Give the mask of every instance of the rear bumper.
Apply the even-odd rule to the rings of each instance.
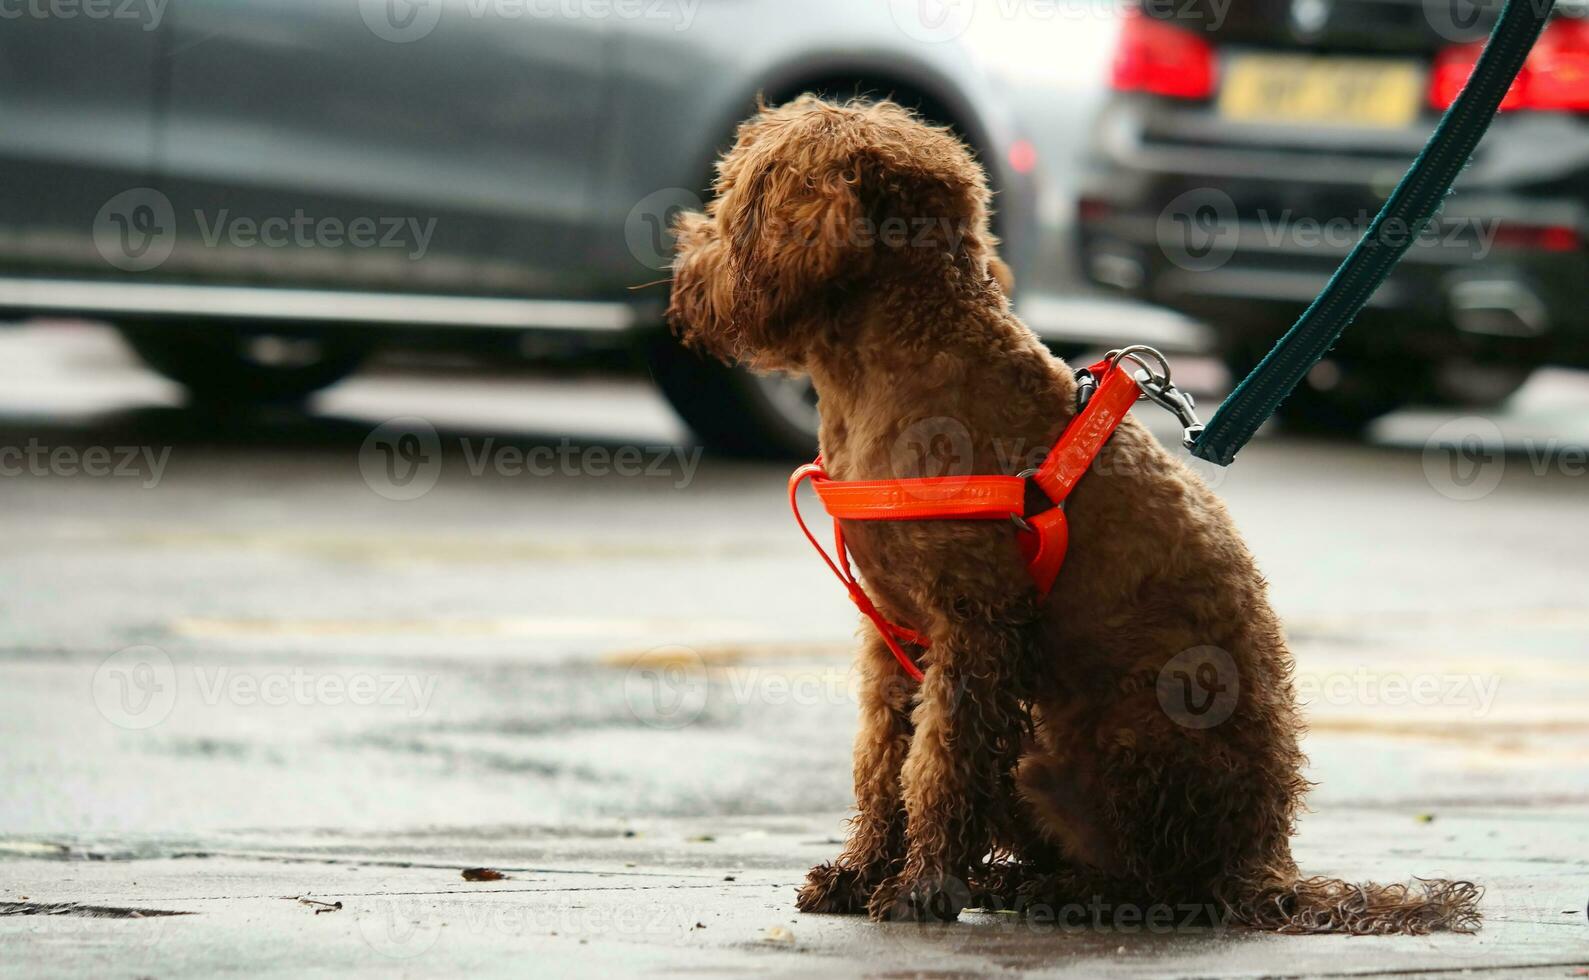
[[[1079,262],[1089,280],[1207,320],[1225,337],[1255,331],[1272,334],[1292,321],[1315,296],[1360,236],[1426,137],[1426,131],[1336,136],[1333,146],[1321,134],[1276,130],[1259,143],[1252,129],[1235,130],[1213,119],[1208,109],[1169,109],[1126,99],[1107,106],[1099,121],[1078,219]],[[1522,342],[1532,356],[1575,362],[1589,361],[1589,250],[1589,124],[1572,118],[1513,119],[1501,118],[1437,219],[1371,301],[1370,309],[1392,324]],[[1571,230],[1545,246],[1518,231],[1547,227]]]

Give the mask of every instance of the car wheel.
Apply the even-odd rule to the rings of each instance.
[[[1275,415],[1289,431],[1317,435],[1358,436],[1375,420],[1406,405],[1416,397],[1417,386],[1409,384],[1405,361],[1383,366],[1377,363],[1332,356],[1319,362],[1280,406]],[[1246,376],[1256,362],[1256,358],[1243,358],[1227,364],[1234,382]]]
[[[740,455],[811,458],[818,450],[818,419],[815,390],[808,379],[777,375],[757,376],[741,368],[731,368],[683,347],[675,338],[660,332],[648,346],[648,359],[655,380],[676,411],[701,440],[712,448]]]
[[[194,400],[207,404],[243,406],[295,402],[346,377],[356,369],[370,348],[366,342],[350,338],[275,333],[210,325],[139,325],[120,325],[120,332],[137,355],[152,369],[184,386]]]

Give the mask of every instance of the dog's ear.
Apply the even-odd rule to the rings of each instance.
[[[723,360],[735,360],[742,346],[742,339],[737,332],[733,315],[734,297],[733,278],[729,268],[728,251],[713,220],[698,212],[682,212],[674,219],[675,256],[669,305],[666,314],[670,326],[688,346],[697,347]]]
[[[1006,297],[1013,297],[1015,289],[1015,278],[1013,272],[1005,261],[996,254],[990,254],[987,261],[989,274],[996,281]]]

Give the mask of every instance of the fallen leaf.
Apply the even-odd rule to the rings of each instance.
[[[494,869],[481,867],[462,870],[462,878],[467,881],[476,882],[505,880],[508,876],[501,872]]]

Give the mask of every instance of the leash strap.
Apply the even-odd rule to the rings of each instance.
[[[1236,454],[1335,343],[1434,216],[1486,130],[1549,17],[1556,0],[1508,0],[1467,85],[1439,123],[1432,136],[1357,245],[1303,315],[1223,403],[1200,436],[1188,446],[1193,455],[1222,466],[1231,464]]]
[[[1032,479],[1056,505],[1062,505],[1097,456],[1104,444],[1119,426],[1142,393],[1142,389],[1119,356],[1111,355],[1082,371],[1082,384],[1096,383],[1096,388],[1072,423],[1064,432],[1042,464],[1030,474]]]

